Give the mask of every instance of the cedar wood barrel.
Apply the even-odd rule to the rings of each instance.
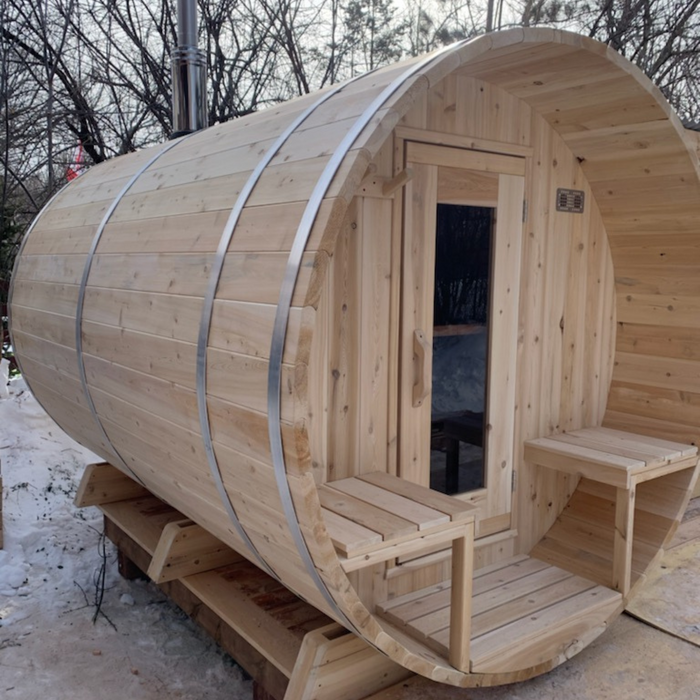
[[[696,444],[700,430],[699,172],[697,155],[664,97],[639,70],[601,43],[555,30],[516,30],[479,37],[204,131],[106,162],[72,182],[44,208],[25,240],[12,281],[11,318],[15,352],[34,395],[64,430],[277,578],[294,592],[355,631],[397,662],[438,681],[465,686],[511,681],[552,668],[564,655],[501,673],[465,674],[386,630],[366,605],[367,576],[343,573],[323,523],[317,485],[377,469],[425,484],[415,420],[405,401],[412,349],[403,329],[428,312],[420,298],[426,269],[411,264],[401,235],[404,216],[420,216],[421,181],[438,176],[447,192],[462,185],[451,156],[456,150],[485,155],[483,184],[516,161],[522,170],[527,211],[521,237],[499,263],[509,271],[503,289],[499,368],[505,388],[493,404],[503,474],[488,486],[510,502],[506,510],[481,495],[475,559],[478,567],[534,549],[543,541],[579,484],[578,478],[524,461],[524,440],[599,425]],[[669,486],[670,512],[655,531],[643,563],[648,566],[677,522],[693,483],[687,474]],[[424,573],[394,573],[381,584],[394,596],[445,578],[445,562]],[[555,210],[554,193],[559,186],[584,192],[586,207],[581,216]],[[424,147],[438,148],[440,172],[421,161]]]

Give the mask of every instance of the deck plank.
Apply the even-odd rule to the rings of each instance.
[[[486,669],[509,663],[535,665],[541,657],[560,646],[574,643],[578,635],[592,634],[622,602],[621,594],[599,584],[595,581],[534,558],[519,556],[475,573],[471,628],[472,672],[482,672]],[[445,654],[449,646],[451,617],[449,584],[443,583],[419,591],[415,591],[378,606],[379,615],[438,653]]]

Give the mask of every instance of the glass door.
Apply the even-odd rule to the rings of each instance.
[[[449,494],[464,493],[484,487],[486,482],[484,468],[486,389],[492,244],[496,208],[492,207],[442,203],[438,201],[436,214],[432,360],[430,488]]]
[[[524,173],[524,159],[419,143],[406,143],[406,165],[414,175],[406,187],[403,228],[398,472],[402,477],[472,502],[479,508],[478,534],[482,536],[509,528],[514,450],[515,377]]]

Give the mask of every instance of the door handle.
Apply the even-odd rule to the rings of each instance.
[[[432,363],[428,361],[431,355],[431,347],[423,331],[419,329],[415,329],[413,336],[413,342],[414,364],[417,370],[416,375],[417,379],[413,386],[413,407],[420,407],[431,391],[432,371]]]

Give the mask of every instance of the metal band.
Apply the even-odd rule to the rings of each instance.
[[[84,304],[87,284],[95,253],[107,223],[125,195],[133,185],[146,170],[164,154],[177,145],[185,141],[189,136],[182,139],[169,142],[159,152],[154,155],[140,168],[136,171],[118,194],[104,215],[95,233],[92,243],[88,252],[80,284],[76,312],[75,338],[76,346],[76,355],[80,380],[87,401],[88,407],[99,429],[101,436],[126,472],[135,480],[142,485],[144,485],[141,480],[126,463],[121,455],[111,442],[97,413],[88,385],[83,356],[82,329]]]
[[[310,197],[300,223],[290,252],[278,302],[271,344],[268,383],[268,416],[269,434],[275,475],[287,522],[300,555],[311,578],[322,595],[336,612],[353,629],[357,628],[339,608],[314,564],[299,525],[286,473],[281,428],[281,375],[284,347],[293,294],[305,249],[321,204],[341,164],[357,138],[388,99],[408,80],[444,54],[458,49],[470,39],[446,47],[424,59],[408,69],[391,83],[378,95],[357,120],[329,160]]]
[[[207,393],[207,353],[214,303],[227,251],[242,212],[253,190],[267,166],[295,131],[316,109],[350,83],[345,83],[334,88],[325,93],[297,117],[278,137],[252,172],[238,196],[224,228],[216,253],[209,280],[209,284],[204,302],[198,338],[197,352],[196,383],[199,417],[203,442],[211,472],[225,508],[237,533],[266,572],[279,579],[261,555],[242,526],[226,489],[214,449],[208,410]]]
[[[14,340],[12,329],[12,302],[14,290],[14,285],[18,271],[21,257],[30,235],[42,216],[60,194],[76,180],[74,180],[65,184],[55,193],[49,199],[40,210],[31,223],[24,235],[14,261],[7,301],[8,321],[8,330],[13,347],[15,350],[14,360],[22,376],[35,399],[46,413],[49,413],[38,398],[35,392],[31,389],[31,385],[22,367],[20,358],[16,351],[16,344]]]

